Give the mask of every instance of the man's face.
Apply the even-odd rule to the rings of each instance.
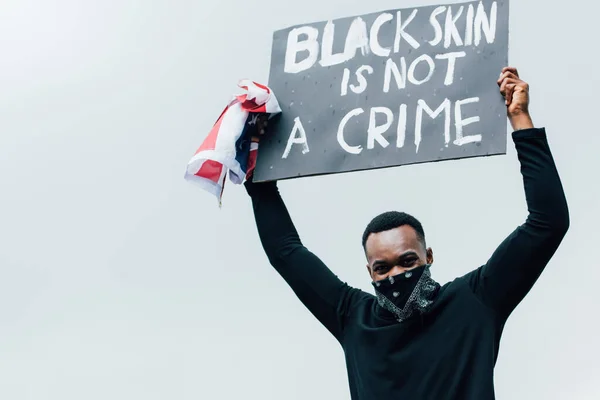
[[[367,268],[373,281],[377,281],[396,275],[425,264],[429,264],[433,263],[433,253],[430,247],[426,249],[421,241],[420,241],[416,232],[411,226],[405,225],[386,231],[370,234],[365,244],[368,263]]]

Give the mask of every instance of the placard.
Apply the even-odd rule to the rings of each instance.
[[[497,85],[501,69],[508,64],[508,1],[479,1],[393,10],[296,26],[274,32],[269,85],[279,100],[283,112],[260,143],[254,181],[265,181],[362,170],[444,160],[505,154],[507,126],[506,107]]]

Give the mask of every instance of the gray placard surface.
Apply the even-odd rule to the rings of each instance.
[[[274,32],[269,85],[280,102],[282,113],[269,127],[269,132],[260,144],[254,181],[266,181],[379,168],[434,161],[505,154],[507,126],[506,107],[496,82],[502,68],[508,64],[509,6],[508,0],[498,1],[481,1],[393,10],[296,26]]]

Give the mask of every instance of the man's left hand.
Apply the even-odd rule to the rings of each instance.
[[[533,128],[533,124],[529,112],[529,85],[519,77],[517,69],[512,67],[505,67],[502,71],[500,77],[497,82],[500,88],[500,92],[504,96],[507,109],[507,114],[512,126],[514,130]]]

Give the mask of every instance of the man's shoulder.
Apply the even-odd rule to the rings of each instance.
[[[472,272],[456,277],[449,281],[441,285],[436,296],[435,302],[441,305],[461,299],[471,299],[474,295],[472,288],[472,281],[473,277],[471,276]]]
[[[456,277],[448,282],[441,287],[449,293],[461,293],[464,291],[471,291],[472,293],[472,289],[476,284],[480,277],[481,266],[477,268],[472,270],[471,270],[465,274]]]
[[[346,296],[350,303],[355,304],[353,305],[367,304],[376,299],[374,295],[363,290],[358,288],[349,287]]]
[[[476,309],[486,308],[476,295],[473,289],[477,282],[480,276],[480,267],[463,275],[457,277],[446,283],[441,286],[436,299],[437,306],[443,308],[446,306],[456,306],[462,309],[469,309],[472,307]]]
[[[358,288],[347,285],[345,292],[340,301],[339,310],[344,314],[352,314],[356,312],[360,309],[364,309],[370,307],[376,299],[374,295],[362,290]]]
[[[448,282],[441,285],[436,296],[435,302],[446,302],[466,293],[467,286],[466,286],[462,277],[457,277]]]

